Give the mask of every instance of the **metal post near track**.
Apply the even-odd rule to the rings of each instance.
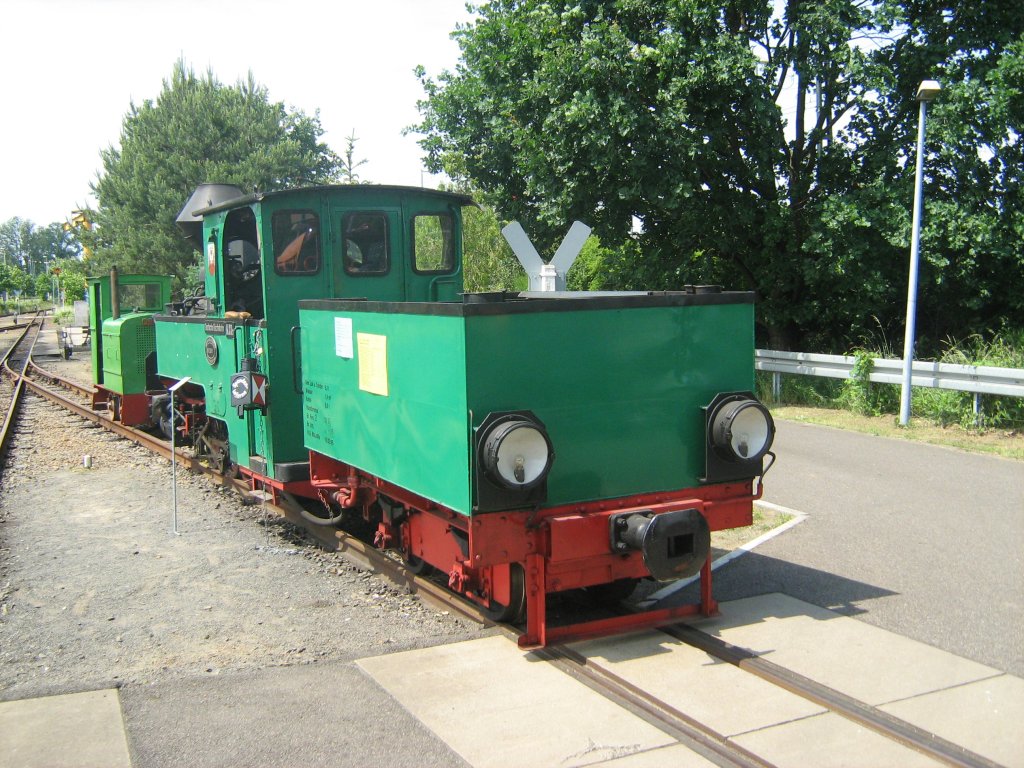
[[[177,529],[177,502],[176,479],[176,418],[175,397],[178,389],[190,381],[190,377],[185,377],[168,388],[170,399],[171,451],[172,467],[172,533],[175,535],[180,535]]]

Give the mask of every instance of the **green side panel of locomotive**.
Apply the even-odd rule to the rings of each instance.
[[[222,420],[227,423],[232,461],[248,466],[246,459],[250,454],[250,434],[246,421],[237,417],[230,407],[230,377],[237,369],[237,343],[230,324],[214,319],[185,322],[178,318],[158,317],[156,321],[158,332],[159,376],[179,380],[189,376],[192,384],[204,388],[206,414]]]
[[[464,337],[464,324],[461,317],[429,314],[395,314],[373,311],[300,310],[305,443],[312,450],[353,465],[465,514],[470,509],[469,464]],[[365,306],[429,306],[382,304],[361,302]],[[302,302],[306,304],[331,305],[337,302]]]
[[[718,294],[707,297],[610,297],[543,299],[478,304],[426,305],[365,302],[303,302],[300,306],[306,441],[308,448],[362,469],[466,515],[473,512],[474,431],[492,412],[531,411],[545,426],[556,456],[548,481],[545,507],[699,486],[705,462],[705,408],[718,393],[753,389],[753,306],[750,294]]]
[[[134,313],[120,316],[116,319],[109,319],[102,323],[101,339],[103,384],[108,390],[120,394],[141,394],[147,390],[147,380],[155,371],[156,336],[153,315],[148,313]]]

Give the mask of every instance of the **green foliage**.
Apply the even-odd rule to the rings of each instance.
[[[773,391],[773,373],[758,371],[756,377],[756,393],[761,402],[803,406],[837,408],[841,394],[843,381],[821,377],[799,376],[782,376],[780,396],[776,401]]]
[[[841,393],[838,399],[840,405],[862,415],[879,415],[899,410],[899,390],[891,385],[872,383],[870,377],[874,367],[874,358],[880,356],[879,352],[858,348],[854,353],[855,361],[850,378],[844,381]]]
[[[32,298],[27,299],[19,297],[5,301],[0,299],[0,315],[10,315],[34,312],[42,307],[42,303],[38,299]]]
[[[195,255],[174,224],[174,219],[196,186],[205,182],[233,183],[245,190],[269,190],[330,181],[336,177],[340,159],[319,141],[322,131],[318,117],[286,109],[282,103],[270,103],[266,89],[256,83],[251,73],[246,81],[230,86],[221,85],[210,71],[200,77],[179,60],[156,101],[131,106],[123,122],[120,145],[102,151],[103,170],[93,189],[99,204],[91,218],[97,228],[80,236],[95,252],[93,271],[102,272],[116,264],[122,271],[174,274],[180,283],[186,279]]]
[[[954,364],[1024,369],[1024,331],[1002,333],[988,341],[978,334],[962,341],[949,340],[939,362]],[[977,426],[977,418],[974,412],[974,395],[969,393],[921,388],[913,388],[912,393],[912,411],[943,425],[958,424],[966,428]],[[982,424],[994,427],[1024,427],[1024,398],[981,396]]]
[[[712,5],[691,0],[496,0],[476,8],[477,19],[453,33],[461,49],[460,65],[433,78],[418,70],[425,93],[418,127],[429,168],[473,183],[502,218],[522,221],[542,253],[556,245],[571,219],[586,221],[614,256],[596,267],[607,272],[601,283],[633,288],[672,289],[687,283],[717,283],[759,292],[760,336],[772,347],[843,351],[876,316],[887,335],[901,332],[909,245],[917,82],[929,76],[943,80],[946,90],[931,112],[918,348],[933,349],[944,336],[1001,328],[1024,316],[1024,196],[1020,182],[1024,124],[1024,19],[1017,0],[942,3],[937,0],[817,0],[737,0]],[[789,121],[776,102],[784,89],[793,104]]]
[[[4,294],[8,294],[16,292],[23,292],[28,289],[31,282],[30,278],[25,272],[18,268],[4,263],[0,263],[0,293]]]
[[[28,220],[13,217],[0,225],[0,266],[17,269],[23,277],[8,277],[7,281],[12,287],[8,289],[0,285],[0,290],[31,290],[33,283],[32,276],[46,272],[49,265],[58,260],[77,259],[82,250],[74,234],[58,222],[41,227]]]
[[[463,208],[463,242],[464,252],[463,269],[464,289],[468,292],[507,291],[522,291],[528,288],[528,278],[501,234],[501,225],[493,208],[486,205]]]

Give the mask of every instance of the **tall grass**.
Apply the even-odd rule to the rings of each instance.
[[[783,376],[780,403],[845,409],[865,415],[898,414],[900,402],[900,386],[869,382],[873,358],[898,358],[884,343],[880,348],[862,347],[851,352],[857,359],[850,379],[844,381],[803,376]],[[1016,429],[1024,427],[1024,398],[988,395],[982,395],[980,419],[974,412],[974,397],[972,393],[914,387],[911,394],[911,406],[915,417],[926,419],[942,426],[957,424],[968,429],[987,427]],[[941,363],[1008,368],[1024,368],[1024,330],[1001,332],[988,340],[977,334],[962,340],[947,340],[939,359]],[[767,402],[772,402],[771,373],[758,373],[758,393]]]

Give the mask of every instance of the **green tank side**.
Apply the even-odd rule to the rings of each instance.
[[[717,393],[753,389],[753,307],[749,294],[730,294],[705,300],[559,299],[481,305],[402,305],[348,302],[303,302],[300,311],[307,447],[355,466],[467,515],[473,512],[473,432],[491,412],[530,410],[545,424],[556,456],[548,481],[547,506],[698,486],[703,473],[705,453],[704,409]]]
[[[310,449],[354,465],[464,514],[470,510],[468,427],[466,396],[464,325],[461,317],[373,312],[301,311],[300,316],[305,443]]]

